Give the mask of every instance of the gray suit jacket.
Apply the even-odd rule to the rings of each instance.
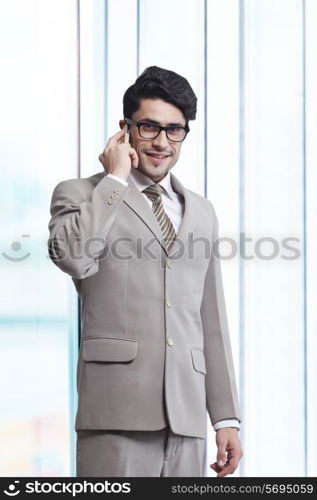
[[[157,219],[141,194],[130,179],[128,187],[101,172],[87,178],[65,180],[57,185],[52,195],[49,246],[50,257],[59,268],[71,276],[81,300],[82,338],[77,369],[78,406],[75,429],[159,430],[169,423],[175,433],[190,436],[205,437],[207,409],[212,423],[229,418],[240,418],[219,261],[213,256],[212,245],[217,237],[217,217],[210,201],[184,187],[171,172],[172,187],[184,197],[185,210],[179,233],[171,249],[167,251]]]

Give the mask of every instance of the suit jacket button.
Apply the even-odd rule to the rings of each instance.
[[[174,341],[172,338],[168,338],[167,341],[168,346],[173,346],[175,342]]]

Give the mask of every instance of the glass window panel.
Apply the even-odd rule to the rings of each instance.
[[[242,399],[244,415],[244,439],[245,454],[242,466],[244,475],[251,476],[305,476],[305,368],[304,273],[303,239],[304,207],[303,175],[304,169],[303,144],[303,29],[302,2],[298,0],[259,1],[245,0],[243,16],[243,76],[242,155],[241,174],[242,178],[241,205],[242,222],[241,231],[253,240],[246,243],[246,255],[252,255],[251,259],[242,258],[242,353]],[[289,243],[300,250],[301,256],[291,261],[284,258],[295,253],[285,248],[285,238],[296,238],[300,241]],[[263,255],[272,256],[266,260]]]
[[[198,109],[196,121],[189,121],[190,131],[182,146],[182,154],[173,171],[186,186],[201,194],[205,193],[205,152],[204,145],[205,135],[204,122],[205,118],[204,97],[205,86],[204,82],[205,54],[204,50],[205,34],[205,8],[203,0],[172,0],[161,0],[157,9],[157,0],[140,0],[139,20],[140,30],[138,51],[139,49],[140,72],[149,66],[155,65],[177,72],[187,78],[198,98]]]
[[[239,329],[240,325],[239,308],[239,258],[238,251],[239,231],[239,79],[239,0],[208,0],[206,17],[207,29],[206,45],[207,49],[206,67],[207,87],[206,114],[207,118],[206,129],[207,171],[206,180],[207,196],[214,205],[219,221],[219,237],[231,239],[220,246],[221,255],[229,257],[221,261],[224,288],[226,300],[226,305],[235,370],[238,387],[239,375]],[[212,433],[208,450],[209,463],[213,463],[216,455],[215,439]],[[214,477],[214,472],[209,469],[208,474]],[[234,475],[239,474],[238,469]]]
[[[105,137],[105,126],[108,110],[105,103],[106,91],[106,75],[107,71],[106,50],[106,38],[107,34],[106,27],[107,10],[106,7],[107,3],[103,0],[80,0],[79,5],[80,27],[80,170],[79,175],[84,178],[104,169],[98,159],[99,155],[103,150],[106,144]]]
[[[307,292],[307,476],[312,477],[317,477],[317,432],[316,428],[317,416],[317,327],[317,265],[316,261],[317,249],[317,227],[316,223],[317,205],[317,144],[316,140],[317,118],[317,2],[313,0],[306,0],[305,24],[306,68],[306,88],[305,103],[306,125],[306,205],[307,263],[306,270]]]
[[[73,374],[69,370],[70,343],[74,332],[72,323],[73,309],[67,277],[60,272],[47,257],[49,206],[53,187],[62,179],[76,176],[77,121],[76,116],[77,95],[76,68],[76,2],[57,0],[0,2],[0,51],[2,75],[1,80],[0,106],[1,110],[0,133],[1,180],[0,187],[1,246],[0,265],[2,288],[0,307],[0,347],[1,355],[0,376],[1,384],[0,439],[1,445],[0,470],[2,475],[16,475],[45,476],[69,475],[71,469],[70,452],[71,448],[72,420],[70,400],[72,396]]]

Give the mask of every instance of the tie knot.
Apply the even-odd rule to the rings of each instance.
[[[153,200],[154,200],[158,199],[163,191],[164,188],[159,184],[152,184],[143,190],[143,194],[144,193],[150,198]]]

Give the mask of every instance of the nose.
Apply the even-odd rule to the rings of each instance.
[[[166,132],[163,130],[161,130],[157,137],[153,139],[152,140],[153,147],[158,147],[162,149],[166,148],[169,144],[168,140],[166,136]]]

